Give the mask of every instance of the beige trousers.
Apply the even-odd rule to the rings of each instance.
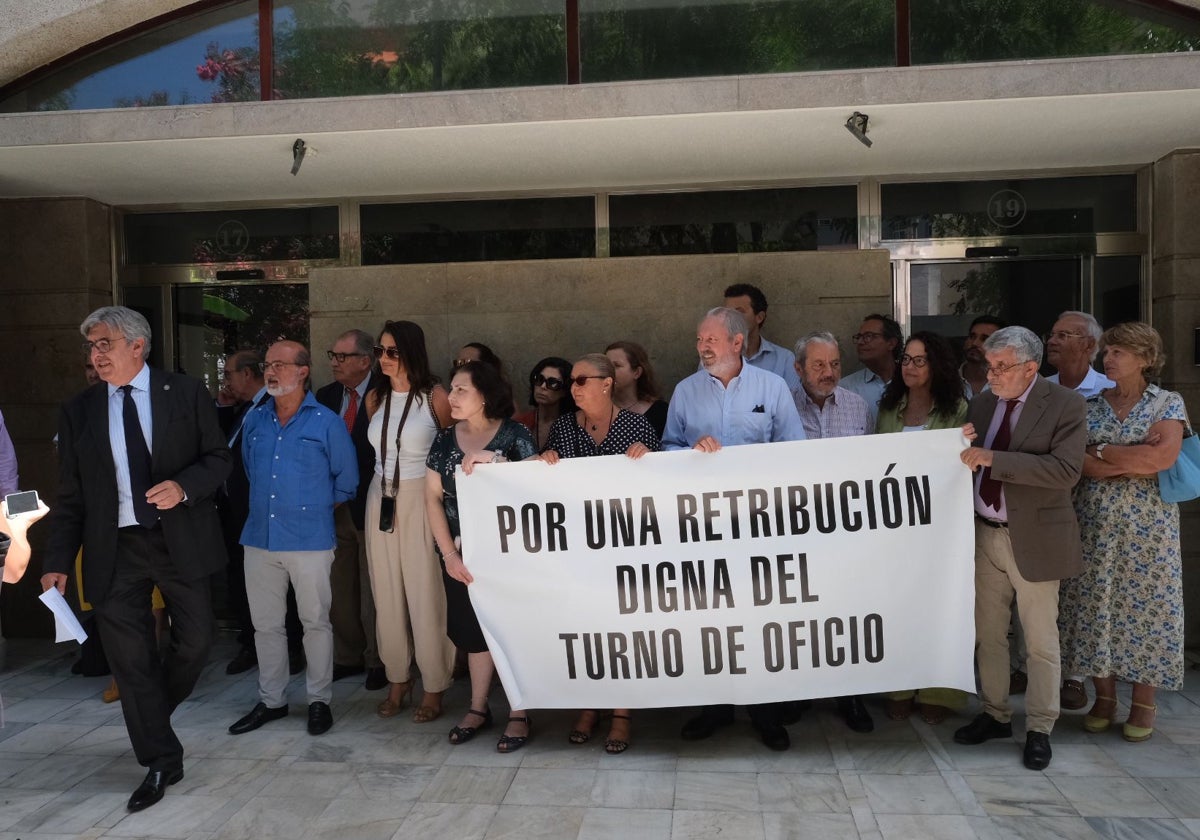
[[[1009,531],[1005,528],[994,528],[976,521],[975,617],[977,653],[983,709],[997,721],[1008,722],[1013,713],[1008,702],[1010,671],[1008,632],[1014,594],[1027,648],[1028,688],[1025,695],[1027,730],[1050,734],[1058,717],[1061,674],[1059,639],[1057,626],[1059,581],[1029,582],[1022,577],[1015,563]]]
[[[390,683],[407,683],[414,658],[421,674],[424,690],[431,692],[443,691],[450,686],[455,650],[447,635],[446,602],[441,567],[434,550],[432,533],[428,525],[424,501],[425,479],[401,480],[398,487],[393,533],[381,532],[378,526],[382,493],[378,480],[371,483],[367,501],[365,528],[368,566],[375,606],[378,651]]]

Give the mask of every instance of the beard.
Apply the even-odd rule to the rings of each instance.
[[[299,383],[294,383],[290,385],[277,384],[267,386],[267,393],[273,397],[281,397],[292,393],[299,388]]]

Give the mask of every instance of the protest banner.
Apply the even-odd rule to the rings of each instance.
[[[458,475],[463,557],[474,578],[469,591],[511,703],[516,708],[639,708],[720,703],[742,704],[940,686],[974,691],[974,532],[970,474],[957,457],[967,443],[958,430],[727,447],[714,454],[691,451],[653,453],[636,461],[622,456],[478,466],[471,476]]]

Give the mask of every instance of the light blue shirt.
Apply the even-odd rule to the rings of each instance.
[[[843,388],[859,395],[865,400],[869,414],[869,428],[874,429],[878,418],[878,406],[887,384],[884,380],[868,368],[864,367],[859,370],[842,378],[839,384]]]
[[[744,363],[740,372],[725,386],[717,378],[702,370],[686,378],[676,386],[669,405],[667,421],[662,443],[665,450],[689,449],[705,436],[711,436],[724,446],[806,439],[804,428],[786,383],[778,375]]]
[[[108,417],[109,435],[118,492],[118,527],[127,527],[139,524],[133,507],[130,474],[124,427],[124,393],[121,387],[108,384]],[[138,412],[138,417],[148,451],[153,452],[151,404],[149,391],[150,381],[150,369],[144,363],[142,368],[129,384],[132,385],[131,395]]]
[[[760,336],[760,350],[752,357],[746,357],[746,361],[758,368],[770,371],[782,377],[791,391],[802,386],[794,367],[795,355],[792,351],[771,342]]]
[[[1104,389],[1116,387],[1114,382],[1093,368],[1089,367],[1088,372],[1081,383],[1073,389],[1083,395],[1085,399],[1099,394]],[[1059,373],[1055,373],[1046,380],[1061,385]]]

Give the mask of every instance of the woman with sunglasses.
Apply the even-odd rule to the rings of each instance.
[[[374,351],[383,375],[378,385],[367,393],[364,402],[369,418],[368,439],[376,451],[375,474],[368,493],[365,527],[368,568],[375,602],[379,653],[389,682],[388,695],[377,707],[379,717],[392,718],[402,709],[405,695],[411,691],[410,672],[414,657],[420,671],[424,694],[413,714],[414,723],[431,722],[442,714],[442,694],[450,684],[455,651],[446,634],[446,598],[425,505],[425,461],[436,434],[452,418],[447,394],[430,371],[423,330],[411,321],[387,321]]]
[[[660,439],[645,417],[617,406],[613,400],[616,373],[612,362],[603,354],[588,354],[579,359],[570,371],[570,389],[578,410],[560,416],[551,429],[547,446],[538,458],[549,464],[555,464],[562,458],[568,458],[623,454],[634,459],[660,449]],[[632,717],[629,709],[614,709],[609,733],[605,741],[605,752],[618,755],[628,749]],[[599,717],[599,710],[582,710],[568,737],[570,743],[581,744],[587,742]]]
[[[888,384],[880,401],[876,433],[911,432],[932,429],[958,428],[965,422],[967,407],[954,349],[946,339],[936,333],[921,331],[913,334],[906,343],[900,361],[900,376],[894,376]],[[932,725],[940,724],[953,711],[960,711],[967,706],[967,694],[961,690],[946,688],[924,688],[917,691],[894,692],[887,695],[886,714],[893,720],[903,720],[911,715],[915,703],[923,720]]]
[[[548,443],[551,428],[560,416],[573,413],[576,407],[568,387],[571,364],[561,357],[546,357],[534,365],[529,376],[530,388],[529,403],[532,409],[513,418],[527,427],[531,432],[538,452],[544,451]]]
[[[665,428],[669,403],[661,398],[659,386],[647,352],[643,346],[635,342],[623,340],[611,343],[604,352],[614,366],[615,374],[613,399],[618,407],[642,415],[648,420],[661,440]]]

